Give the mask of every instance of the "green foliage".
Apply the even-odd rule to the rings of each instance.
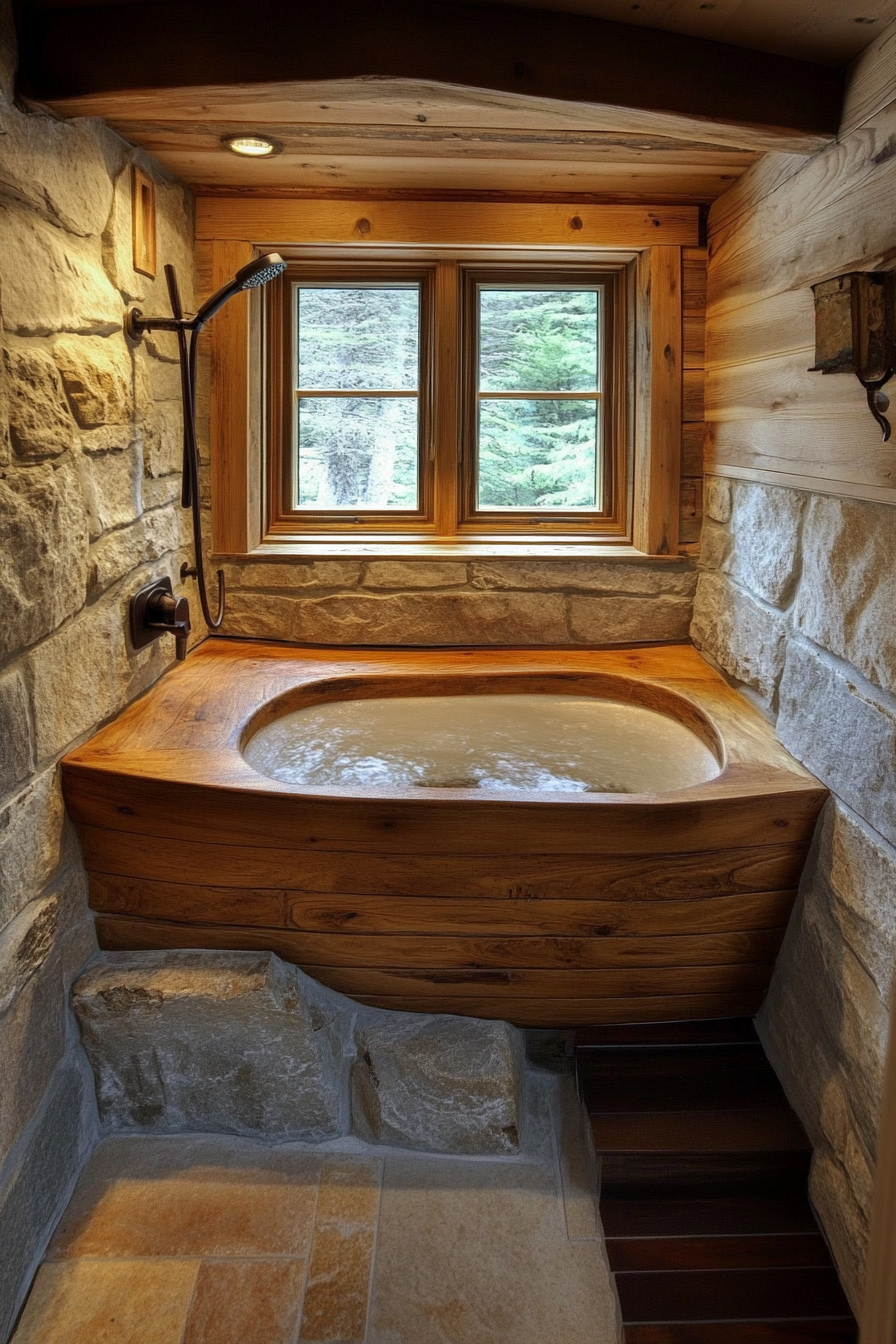
[[[480,400],[478,500],[481,508],[566,509],[596,506],[598,448],[596,403],[592,400]],[[480,325],[480,391],[595,391],[598,386],[598,294],[593,290],[498,290],[482,290]]]
[[[298,304],[298,387],[304,390],[342,390],[360,393],[346,398],[302,397],[299,408],[298,469],[300,506],[319,508],[415,508],[418,489],[418,406],[415,398],[364,398],[365,389],[412,390],[419,385],[419,295],[418,286],[301,286]],[[537,509],[594,508],[597,500],[598,422],[595,400],[493,399],[480,400],[478,492],[480,508]],[[596,290],[485,288],[480,292],[479,387],[482,392],[595,392],[599,377],[599,296]]]

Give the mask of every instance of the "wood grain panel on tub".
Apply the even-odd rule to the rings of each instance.
[[[95,911],[187,923],[201,922],[299,930],[311,933],[403,933],[514,936],[599,937],[676,935],[776,928],[786,923],[796,895],[795,889],[707,896],[701,900],[598,900],[540,899],[523,893],[490,899],[443,896],[360,895],[233,887],[206,887],[113,876],[94,872],[90,878],[90,905]]]

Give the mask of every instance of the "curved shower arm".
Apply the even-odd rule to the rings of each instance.
[[[171,264],[164,266],[172,310],[177,324],[176,328],[181,376],[183,429],[182,487],[181,498],[182,507],[191,509],[193,529],[195,563],[192,568],[185,564],[181,570],[181,578],[192,576],[196,578],[203,618],[211,630],[219,629],[223,621],[226,599],[225,579],[223,569],[217,572],[219,586],[217,615],[213,617],[210,610],[204,566],[199,483],[199,458],[196,431],[196,343],[201,327],[193,327],[185,321],[175,269]],[[189,343],[187,337],[188,329],[190,333]]]
[[[195,563],[192,568],[185,563],[181,569],[181,577],[196,577],[203,616],[209,629],[216,630],[222,625],[226,599],[225,577],[222,568],[217,571],[219,588],[217,614],[213,617],[210,610],[206,584],[202,538],[199,481],[199,456],[196,429],[196,389],[197,339],[203,328],[228,300],[243,290],[257,288],[283,274],[288,266],[278,254],[270,253],[255,259],[240,269],[232,279],[213,294],[191,319],[184,315],[175,268],[169,264],[164,267],[173,317],[169,318],[146,318],[139,308],[133,307],[125,314],[125,333],[133,342],[139,342],[146,332],[154,330],[173,331],[177,336],[181,378],[184,436],[183,447],[181,504],[192,511]]]

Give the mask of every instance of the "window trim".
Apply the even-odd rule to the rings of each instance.
[[[419,454],[419,508],[410,510],[364,510],[363,535],[432,529],[434,517],[434,476],[428,465],[431,454],[427,449],[434,435],[432,395],[436,354],[434,335],[436,264],[397,259],[391,263],[353,258],[343,262],[290,259],[284,275],[266,287],[263,320],[270,337],[266,366],[267,407],[266,460],[267,536],[299,538],[316,534],[352,535],[358,524],[356,516],[339,515],[336,511],[295,509],[289,503],[294,497],[294,456],[293,443],[295,406],[293,328],[293,284],[300,279],[328,281],[338,273],[340,280],[370,283],[393,280],[420,282],[420,321]]]
[[[628,309],[626,300],[627,280],[632,265],[598,263],[586,268],[578,258],[534,267],[513,261],[502,266],[461,264],[461,329],[470,333],[462,348],[464,367],[460,378],[461,418],[458,448],[461,470],[457,536],[500,533],[508,538],[531,534],[534,525],[538,536],[558,540],[589,540],[607,543],[628,539],[630,526],[629,489],[631,448],[627,412],[635,391],[628,360]],[[608,507],[586,513],[573,511],[551,513],[537,518],[498,514],[476,508],[476,479],[475,460],[478,416],[476,382],[478,347],[476,336],[476,286],[516,275],[521,282],[555,284],[561,278],[572,283],[601,283],[606,292],[604,383],[601,394],[602,444],[605,461],[603,486]]]
[[[524,259],[495,250],[473,261],[443,248],[412,259],[399,253],[374,259],[352,256],[306,257],[286,254],[287,272],[264,289],[262,313],[266,352],[266,493],[265,541],[303,541],[351,536],[361,542],[411,535],[422,541],[471,541],[479,538],[615,544],[630,542],[631,510],[630,492],[632,444],[627,409],[634,397],[634,383],[630,374],[627,290],[632,261],[596,260],[588,266],[581,257]],[[476,286],[489,281],[524,284],[599,283],[604,291],[606,353],[603,396],[605,470],[604,481],[608,508],[591,512],[500,514],[475,508]],[[294,508],[294,378],[293,285],[318,278],[327,282],[413,280],[421,283],[420,506],[417,510],[359,510],[354,514]]]
[[[637,258],[630,305],[637,317],[630,334],[636,394],[631,411],[634,445],[631,536],[628,542],[592,544],[533,535],[512,541],[484,536],[443,545],[433,536],[334,539],[323,536],[294,539],[264,536],[263,377],[264,337],[258,291],[242,296],[221,310],[205,339],[211,350],[212,375],[210,404],[211,498],[214,554],[218,559],[371,556],[416,558],[458,556],[627,557],[677,555],[682,389],[682,250],[701,246],[700,209],[692,206],[571,205],[507,201],[338,199],[313,201],[200,195],[197,202],[197,257],[201,293],[210,292],[258,254],[278,248],[330,254],[352,247],[372,256],[385,243],[422,247],[447,244],[470,249],[471,259],[486,247],[514,247],[521,257],[561,249],[584,258],[614,261]]]

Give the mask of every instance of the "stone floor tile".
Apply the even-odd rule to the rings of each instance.
[[[108,1259],[100,1261],[76,1261],[43,1265],[37,1276],[12,1344],[180,1344],[200,1262],[193,1260],[167,1261],[159,1259],[150,1261]]]
[[[311,1260],[303,1307],[299,1344],[365,1344],[371,1258],[375,1235],[372,1230],[357,1230],[345,1232],[338,1226],[318,1227],[315,1231]]]
[[[229,1260],[202,1262],[182,1344],[293,1344],[298,1323],[304,1275],[304,1262],[300,1260],[273,1259],[269,1260]]]
[[[355,1160],[347,1156],[325,1160],[321,1171],[320,1186],[315,1222],[316,1226],[337,1225],[345,1231],[351,1228],[375,1228],[378,1210],[383,1163],[378,1160]]]
[[[247,1140],[178,1137],[174,1138],[114,1138],[103,1141],[84,1173],[51,1243],[48,1258],[169,1256],[236,1257],[276,1255],[306,1258],[310,1243],[322,1159],[314,1154],[267,1147]]]
[[[539,1164],[470,1162],[389,1157],[385,1165],[367,1344],[564,1344],[616,1344],[618,1337],[615,1299],[599,1241],[569,1241],[553,1175]]]

